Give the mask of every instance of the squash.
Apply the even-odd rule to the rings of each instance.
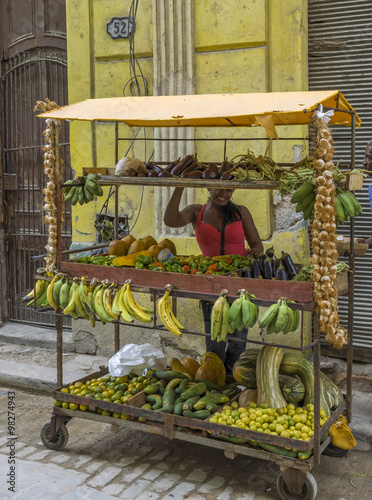
[[[256,361],[247,361],[244,359],[242,360],[238,359],[238,361],[234,364],[233,369],[233,376],[234,380],[248,389],[256,389],[257,385],[256,378]]]
[[[137,240],[135,240],[130,246],[128,250],[127,255],[131,255],[139,252],[147,250],[146,246],[143,240],[139,239]]]
[[[338,407],[343,401],[344,400],[343,395],[339,387],[323,373],[321,371],[321,379],[325,388],[325,390],[328,396],[328,405],[330,409]]]
[[[195,378],[196,379],[202,379],[213,383],[216,384],[216,373],[214,368],[212,364],[208,363],[205,363],[200,366],[196,373]]]
[[[201,356],[200,363],[201,365],[208,364],[212,366],[215,372],[215,382],[219,387],[223,387],[225,385],[226,377],[226,370],[224,365],[222,361],[218,356],[218,355],[212,352],[207,352]],[[204,378],[206,377],[199,376],[195,378]]]
[[[239,407],[244,407],[244,408],[248,407],[251,402],[257,403],[257,390],[255,389],[244,389],[239,396],[238,401]]]
[[[257,359],[256,369],[257,391],[257,405],[263,403],[267,403],[269,407],[275,409],[285,407],[287,406],[287,402],[284,398],[279,385],[279,369],[283,356],[283,350],[279,347],[265,345],[260,352]]]
[[[151,236],[149,235],[142,238],[140,239],[144,242],[145,246],[145,249],[149,249],[152,246],[157,245],[157,241]]]
[[[260,349],[255,349],[249,348],[251,349],[247,349],[242,352],[239,357],[239,360],[243,360],[256,363],[258,355],[260,351]]]
[[[304,405],[310,404],[314,404],[314,372],[312,363],[300,355],[293,353],[285,353],[280,366],[282,372],[289,375],[298,375],[300,378],[305,388],[305,392]],[[330,410],[325,397],[325,388],[321,379],[320,388],[320,407],[329,417],[330,413]]]
[[[304,399],[305,393],[305,388],[300,378],[296,374],[293,378],[292,376],[279,374],[279,384],[284,397],[288,403],[297,403]]]
[[[192,375],[188,370],[181,362],[178,358],[172,358],[170,361],[170,365],[172,369],[178,371],[182,373],[187,373],[192,379]]]
[[[195,380],[197,371],[199,369],[200,365],[196,360],[190,357],[187,357],[183,359],[182,363],[186,368],[190,374],[193,380]]]
[[[124,267],[122,266],[130,267],[134,267],[136,263],[137,257],[138,255],[142,255],[149,256],[149,254],[147,250],[145,250],[129,255],[118,257],[112,261],[112,264],[117,267]]]

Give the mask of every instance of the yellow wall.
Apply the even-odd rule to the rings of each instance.
[[[194,2],[195,93],[295,91],[307,90],[307,0],[289,0],[280,3],[274,0],[231,1],[199,0]],[[127,0],[67,0],[68,79],[70,103],[90,98],[123,96],[123,87],[130,77],[129,64],[129,43],[127,39],[114,40],[106,32],[106,26],[113,16],[128,16],[131,2]],[[78,176],[84,166],[115,167],[114,126],[109,124],[76,123],[71,123],[71,157],[72,167]],[[252,138],[249,142],[228,142],[228,158],[245,153],[249,147],[258,155],[266,152],[277,161],[291,161],[293,141],[282,141],[254,140],[266,137],[262,129],[199,129],[195,131],[195,138],[214,137],[231,137]],[[120,213],[129,215],[131,227],[141,210],[133,234],[137,237],[155,233],[154,218],[154,194],[152,188],[126,187],[120,190]],[[153,35],[152,0],[140,0],[137,13],[135,39],[136,54],[152,95],[153,69]],[[262,239],[271,241],[274,230],[272,191],[235,191],[233,200],[250,208]],[[75,245],[95,242],[95,232],[93,225],[95,215],[101,208],[104,197],[87,205],[73,209],[73,240]],[[308,258],[308,238],[305,230],[296,235],[283,233],[273,237],[274,246],[283,246],[303,262]],[[210,142],[198,143],[198,159],[204,161],[221,161],[223,146]],[[194,238],[181,238],[176,241],[179,253],[199,253]],[[298,137],[306,135],[306,128],[281,127],[279,137]],[[145,159],[144,143],[139,143],[127,155]],[[122,141],[120,145],[119,158],[126,154],[130,141]],[[122,125],[120,131],[122,136],[133,137],[134,131]],[[205,200],[205,189],[195,193],[197,203]],[[149,140],[146,153],[148,157],[153,145]],[[114,206],[111,200],[108,213],[113,216]],[[147,130],[148,137],[152,137],[153,131]]]

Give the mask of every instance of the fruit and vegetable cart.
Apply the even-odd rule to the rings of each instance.
[[[342,217],[335,206],[341,193],[360,188],[360,174],[353,175],[355,128],[361,123],[356,113],[339,91],[121,98],[89,100],[61,108],[45,107],[41,117],[47,121],[44,171],[48,177],[45,193],[46,219],[50,227],[46,261],[46,273],[35,276],[33,304],[45,304],[45,300],[56,309],[57,351],[57,381],[59,388],[53,393],[58,405],[54,407],[51,421],[42,428],[41,437],[47,448],[60,449],[66,445],[68,437],[66,424],[72,417],[100,421],[220,449],[230,458],[242,454],[276,462],[281,468],[276,488],[283,499],[316,497],[316,483],[310,471],[331,441],[327,431],[343,412],[351,420],[352,391],[351,384],[353,325],[353,272],[337,273],[336,224],[346,217],[346,207]],[[222,176],[223,163],[202,169],[194,157],[188,159],[188,175],[182,175],[182,169],[174,170],[176,165],[148,162],[144,168],[130,168],[122,175],[114,175],[113,169],[85,169],[83,177],[62,183],[62,160],[59,155],[59,133],[60,119],[113,122],[116,148],[115,161],[119,161],[119,122],[138,127],[240,127],[263,126],[270,138],[277,138],[276,125],[309,125],[314,144],[311,163],[314,174],[313,186],[298,183],[297,200],[305,214],[312,222],[312,282],[301,282],[254,278],[248,274],[232,272],[206,273],[168,272],[163,269],[143,268],[143,257],[138,268],[96,265],[77,259],[63,260],[60,241],[64,207],[63,188],[67,198],[82,204],[103,193],[100,186],[112,186],[115,191],[115,238],[118,239],[119,188],[124,185],[249,189],[278,189],[281,174],[291,172],[293,165],[282,164],[275,176],[273,164],[266,158],[254,163],[243,154],[237,165],[229,165]],[[180,364],[174,369],[149,375],[140,392],[125,399],[95,398],[91,385],[99,392],[99,381],[105,380],[108,388],[127,388],[128,379],[118,380],[109,376],[107,368],[64,387],[62,373],[62,319],[67,310],[94,323],[99,318],[115,325],[115,351],[120,350],[119,335],[121,325],[129,326],[133,320],[129,317],[94,314],[94,304],[101,305],[103,295],[110,297],[110,283],[115,283],[113,295],[118,298],[107,308],[128,311],[146,328],[165,328],[180,335],[183,327],[176,318],[174,305],[178,297],[219,302],[232,310],[237,295],[247,309],[246,326],[249,314],[257,320],[259,306],[267,308],[265,319],[260,319],[262,329],[274,328],[285,333],[297,328],[299,340],[297,348],[284,343],[272,344],[267,336],[260,341],[247,341],[263,346],[258,356],[242,367],[254,366],[255,382],[262,392],[277,389],[280,360],[290,374],[298,374],[311,395],[305,414],[311,412],[314,430],[302,440],[292,434],[265,432],[253,426],[224,425],[219,419],[227,401],[230,405],[226,415],[238,406],[238,392],[219,393],[220,386],[201,382],[188,386],[190,375]],[[325,418],[325,397],[320,366],[321,336],[338,349],[347,343],[347,398],[333,396],[333,409]],[[160,412],[155,396],[149,399],[160,379],[167,381],[166,391],[183,385],[186,392],[200,390],[198,398],[208,388],[215,397],[210,399],[209,412],[199,400],[192,413],[166,411],[168,403],[163,395],[163,406]],[[345,182],[335,183],[332,140],[327,121],[332,125],[350,126],[351,160]],[[340,326],[337,310],[338,295],[348,295],[348,318],[347,331]],[[349,271],[354,270],[354,215],[358,214],[356,206],[347,214],[350,221]],[[305,342],[303,313],[307,311],[314,313],[314,333],[312,342]],[[67,294],[64,305],[56,304],[52,285],[58,281],[58,290],[75,288],[73,294]],[[132,292],[151,294],[153,311],[140,306]],[[298,356],[293,358],[291,352],[300,354],[309,349],[313,350],[313,364]],[[279,310],[292,319],[281,329],[278,325]],[[43,281],[47,283],[45,295],[38,299],[36,287]],[[250,388],[245,370],[237,379]],[[266,403],[262,403],[258,411],[271,415]],[[69,306],[77,301],[83,306],[81,311]],[[186,400],[178,388],[183,409]],[[209,335],[185,330],[186,334]],[[290,416],[297,411],[288,405]],[[283,356],[282,348],[291,351]],[[211,400],[220,402],[217,409]],[[271,371],[265,378],[266,368]]]

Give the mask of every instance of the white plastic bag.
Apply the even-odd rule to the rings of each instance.
[[[138,376],[141,375],[144,368],[165,369],[167,365],[165,356],[161,350],[157,349],[149,343],[140,345],[134,344],[127,344],[110,358],[108,365],[110,375],[118,377],[133,373]]]

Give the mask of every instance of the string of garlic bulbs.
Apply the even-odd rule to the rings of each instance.
[[[44,218],[45,223],[48,224],[48,241],[45,247],[47,254],[44,259],[46,263],[46,270],[51,271],[56,267],[57,253],[57,205],[56,207],[57,184],[62,177],[62,169],[63,161],[60,156],[59,144],[59,140],[61,125],[60,121],[51,119],[46,119],[46,128],[43,132],[46,144],[42,149],[44,152],[44,172],[47,176],[48,180],[46,186],[43,190],[44,198],[44,209],[45,213]],[[59,107],[56,103],[46,99],[46,103],[38,100],[34,110],[48,111]],[[64,203],[61,199],[60,211],[62,224],[64,211]]]
[[[314,283],[314,294],[320,321],[320,331],[324,333],[326,341],[333,346],[340,349],[347,341],[347,333],[340,323],[338,313],[338,293],[335,283],[337,271],[337,263],[338,253],[336,249],[336,225],[334,205],[335,201],[335,186],[333,180],[333,141],[328,127],[325,120],[319,117],[316,112],[312,117],[312,125],[315,132],[315,147],[313,164],[316,171],[316,188],[317,194],[314,209],[314,219],[312,227],[312,253],[311,261],[314,267],[312,276]]]

